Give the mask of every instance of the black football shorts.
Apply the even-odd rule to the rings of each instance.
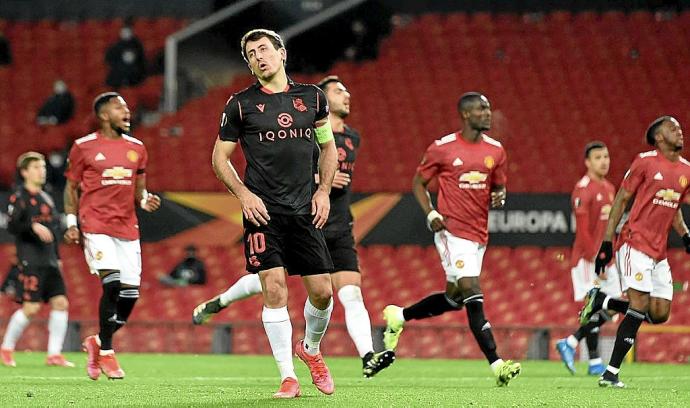
[[[312,225],[313,215],[293,215],[271,214],[271,218],[267,225],[255,226],[244,218],[244,248],[247,271],[251,273],[255,273],[277,267],[285,267],[290,275],[306,276],[333,272],[333,264],[327,248],[323,232]]]
[[[66,290],[63,278],[58,268],[46,266],[44,267],[29,267],[23,268],[19,275],[20,285],[19,284],[20,299],[25,302],[46,302],[53,297],[60,295],[66,295]]]

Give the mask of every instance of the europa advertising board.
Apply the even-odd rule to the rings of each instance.
[[[513,246],[531,245],[536,246],[570,246],[574,238],[575,224],[567,194],[529,194],[509,193],[505,208],[490,211],[489,220],[490,245]],[[366,228],[356,228],[356,238],[361,245],[433,245],[433,234],[426,229],[424,217],[412,194],[355,194],[352,199],[356,225],[366,224]],[[142,241],[159,241],[172,238],[183,233],[192,240],[209,234],[191,234],[196,229],[208,228],[214,222],[221,228],[241,229],[241,217],[225,217],[234,222],[223,221],[223,213],[237,206],[236,200],[227,194],[184,193],[163,193],[163,205],[160,211],[152,214],[139,212]],[[6,230],[6,212],[9,193],[0,192],[0,242],[12,242],[12,237]],[[670,246],[680,246],[681,242],[675,233],[671,233],[669,241]],[[241,238],[241,232],[225,236],[223,244],[227,246],[229,237]],[[384,211],[377,200],[383,195],[387,204]],[[690,220],[690,210],[684,205],[685,220]],[[60,208],[60,197],[56,197]],[[184,201],[178,197],[184,194]]]

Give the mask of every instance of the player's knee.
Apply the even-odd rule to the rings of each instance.
[[[66,296],[59,296],[55,297],[50,300],[50,304],[52,309],[58,311],[63,311],[68,310],[69,306],[69,304],[68,300]]]
[[[328,307],[331,301],[332,297],[332,290],[329,286],[329,288],[324,288],[319,290],[315,290],[309,294],[309,298],[312,304],[316,307],[320,309],[324,309]]]
[[[660,324],[664,323],[668,321],[670,317],[670,310],[661,312],[658,312],[653,310],[647,315],[648,317],[648,321],[652,324]]]
[[[27,302],[22,305],[22,309],[27,318],[31,319],[32,318],[40,311],[41,305],[40,303],[34,302]]]
[[[279,282],[266,282],[264,289],[264,301],[268,307],[281,307],[287,304],[287,287]]]

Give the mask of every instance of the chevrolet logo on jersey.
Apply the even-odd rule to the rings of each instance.
[[[461,175],[459,178],[460,183],[459,187],[463,189],[483,189],[487,187],[485,182],[489,176],[487,174],[476,171],[471,171]]]
[[[676,192],[672,189],[660,189],[656,194],[653,200],[653,204],[671,208],[675,209],[678,208],[678,202],[681,196],[681,193]]]
[[[102,177],[105,179],[100,181],[102,185],[120,184],[121,185],[131,185],[132,181],[128,179],[132,177],[133,172],[131,169],[125,168],[121,166],[115,166],[115,167],[103,170]],[[104,178],[108,178],[110,180],[107,180]]]
[[[460,182],[464,182],[472,184],[476,184],[478,183],[485,182],[488,176],[487,174],[482,173],[478,171],[471,171],[461,175],[459,179]]]

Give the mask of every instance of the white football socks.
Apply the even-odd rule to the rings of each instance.
[[[272,351],[275,360],[281,375],[281,381],[289,377],[297,379],[294,369],[292,357],[292,327],[287,307],[272,309],[264,306],[262,314],[262,320]]]
[[[360,356],[363,357],[368,353],[373,351],[373,343],[371,329],[370,318],[367,310],[364,304],[362,295],[361,288],[355,285],[347,285],[338,290],[338,297],[342,304],[345,311],[345,319],[348,332],[354,343]]]
[[[24,330],[30,322],[29,318],[26,316],[22,309],[17,309],[19,310],[15,311],[10,320],[2,343],[2,348],[5,349],[14,350],[17,342],[21,336]]]
[[[48,349],[47,351],[49,356],[59,354],[61,353],[67,331],[68,323],[68,312],[66,311],[51,310],[49,317],[48,326],[49,335],[48,342]]]
[[[233,285],[220,295],[219,299],[221,306],[226,306],[233,302],[238,301],[262,292],[261,282],[258,274],[246,274],[236,281]]]
[[[328,307],[323,310],[319,309],[312,305],[308,296],[304,306],[305,328],[305,333],[304,342],[306,352],[311,355],[315,355],[319,353],[319,349],[320,343],[326,331],[330,318],[333,307],[333,298],[330,299]]]

